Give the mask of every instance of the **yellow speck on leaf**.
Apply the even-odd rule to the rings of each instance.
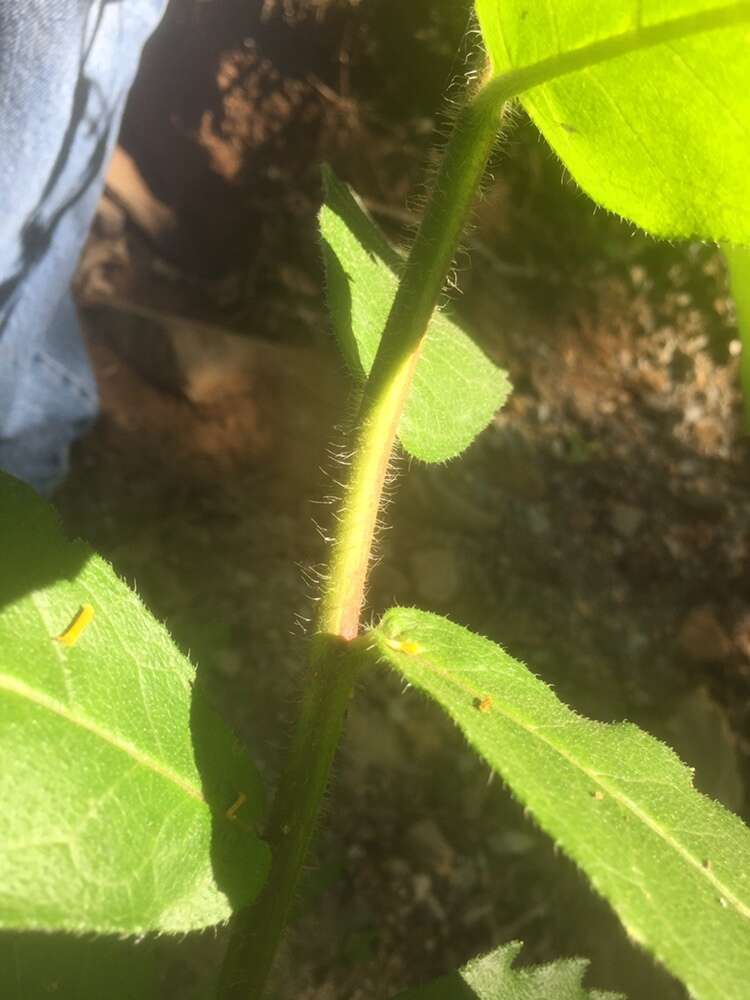
[[[247,802],[247,794],[243,792],[239,794],[234,804],[227,809],[225,814],[226,818],[231,820],[236,818],[237,813],[242,806]]]
[[[387,639],[386,644],[392,649],[410,656],[417,655],[424,651],[420,644],[412,640],[408,640]]]
[[[95,614],[93,607],[89,604],[83,604],[74,618],[67,628],[59,635],[55,637],[55,641],[65,646],[70,647],[74,646],[93,619]]]

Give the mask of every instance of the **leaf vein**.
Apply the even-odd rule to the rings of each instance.
[[[603,781],[597,772],[587,767],[573,755],[504,707],[493,704],[488,713],[497,713],[529,734],[535,736],[602,788],[605,792],[629,811],[672,849],[701,876],[717,890],[725,901],[731,904],[740,916],[750,920],[750,907],[745,903],[709,869],[704,866],[703,860],[694,856],[691,851],[676,839],[662,824],[615,786]],[[454,674],[449,668],[443,668],[432,661],[428,656],[422,655],[419,659],[419,666],[426,667],[475,699],[483,696],[483,692]],[[586,720],[580,719],[585,725]]]
[[[9,675],[0,672],[0,689],[27,700],[89,733],[130,757],[139,765],[153,772],[173,784],[191,798],[207,806],[206,801],[201,791],[172,769],[164,765],[129,741],[106,729],[95,721],[78,714],[57,700]]]

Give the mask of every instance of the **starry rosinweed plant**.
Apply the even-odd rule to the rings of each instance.
[[[217,990],[222,1000],[262,997],[294,901],[356,678],[368,665],[385,664],[440,705],[536,822],[574,862],[617,914],[627,931],[700,1000],[746,999],[750,980],[750,832],[736,816],[694,790],[691,773],[668,748],[633,725],[591,722],[564,705],[541,679],[497,645],[438,615],[396,606],[371,627],[363,625],[364,594],[383,491],[395,449],[426,463],[453,460],[481,432],[509,393],[508,380],[438,305],[499,132],[515,102],[520,102],[576,181],[597,203],[661,238],[697,237],[722,243],[742,261],[750,236],[750,0],[585,0],[475,0],[476,20],[486,54],[485,64],[466,90],[408,258],[395,251],[345,186],[326,168],[320,224],[332,326],[353,379],[358,404],[348,468],[308,655],[299,715],[267,820],[260,780],[242,748],[203,702],[192,667],[130,589],[85,545],[64,540],[51,510],[6,476],[0,494],[6,536],[0,573],[0,786],[0,926],[9,930],[128,936],[178,934],[231,921],[230,939]],[[511,942],[408,997],[602,997],[581,985],[586,963],[576,960],[518,972],[511,967],[521,945]]]

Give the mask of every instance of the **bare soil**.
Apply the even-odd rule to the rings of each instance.
[[[149,47],[122,131],[123,152],[81,264],[77,289],[102,393],[102,420],[77,449],[73,474],[57,499],[67,525],[107,555],[198,662],[199,676],[273,784],[297,701],[313,587],[303,571],[325,562],[325,548],[312,523],[315,501],[329,492],[327,445],[347,416],[347,382],[327,330],[315,215],[320,199],[318,164],[325,159],[358,190],[394,241],[407,241],[437,130],[444,88],[462,72],[465,50],[456,56],[468,5],[388,0],[289,0],[194,2],[180,0]],[[747,818],[750,692],[750,455],[740,432],[736,332],[721,259],[712,246],[660,245],[591,207],[521,116],[496,166],[459,265],[453,309],[515,383],[511,402],[462,459],[437,468],[404,467],[369,594],[373,616],[395,601],[435,609],[503,643],[579,710],[601,720],[632,719],[666,740],[696,769],[696,783]],[[502,942],[523,939],[525,962],[579,955],[592,960],[588,982],[642,1000],[680,998],[683,990],[628,941],[617,922],[434,708],[385,673],[363,680],[352,708],[319,842],[277,975],[276,994],[285,1000],[383,1000]],[[163,997],[207,997],[223,943],[214,933],[161,949]]]

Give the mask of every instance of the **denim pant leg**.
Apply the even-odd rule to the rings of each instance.
[[[69,286],[101,192],[108,160],[115,142],[127,93],[136,71],[143,45],[160,20],[167,0],[0,0],[0,466],[49,494],[66,474],[70,444],[92,422],[97,410],[96,387],[80,334]]]

